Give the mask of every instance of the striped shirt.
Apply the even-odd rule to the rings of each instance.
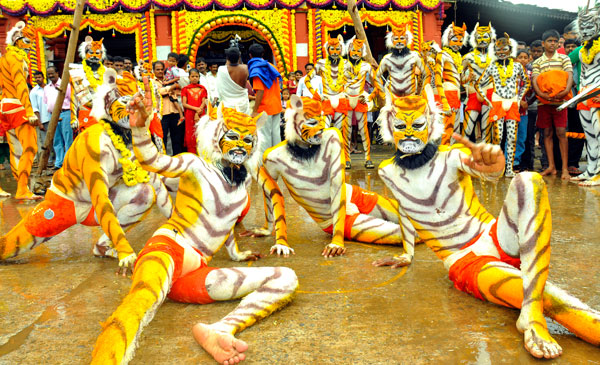
[[[545,53],[541,54],[543,55],[533,62],[533,67],[532,76],[537,76],[544,72],[552,70],[562,70],[566,72],[573,72],[571,61],[569,57],[565,55],[555,52],[551,58],[548,58]]]

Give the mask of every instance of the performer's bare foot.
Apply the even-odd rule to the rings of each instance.
[[[570,173],[568,169],[563,169],[561,175],[561,179],[564,180],[570,180],[571,178],[571,177]]]
[[[531,355],[537,358],[558,358],[562,353],[562,349],[550,335],[545,325],[545,320],[543,316],[542,317],[543,324],[539,321],[530,320],[530,317],[528,316],[522,311],[517,322],[517,329],[524,334],[524,346]]]
[[[550,168],[550,167],[548,168],[542,172],[541,171],[541,176],[556,175],[557,175],[557,172],[555,168]]]
[[[193,328],[193,335],[196,340],[218,363],[227,365],[236,364],[244,360],[245,356],[244,352],[248,349],[248,344],[241,340],[237,339],[232,335],[228,333],[219,332],[214,330],[209,326],[202,323],[198,323]]]
[[[15,195],[15,199],[20,200],[38,200],[43,199],[43,196],[38,195],[31,193],[33,192],[29,192],[25,194],[17,194]]]

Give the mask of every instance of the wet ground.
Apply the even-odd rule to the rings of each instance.
[[[399,270],[372,267],[371,261],[401,252],[401,247],[374,246],[348,242],[348,253],[344,257],[325,259],[320,256],[321,250],[330,240],[285,191],[289,240],[297,255],[287,259],[269,256],[255,263],[240,265],[289,266],[295,270],[300,280],[298,295],[289,306],[242,332],[239,337],[250,344],[246,362],[250,364],[284,363],[405,364],[431,363],[526,364],[538,362],[524,350],[522,337],[516,329],[517,311],[482,302],[454,289],[442,264],[426,246],[418,245],[412,266]],[[91,253],[93,243],[101,235],[98,228],[75,226],[30,252],[0,264],[0,364],[71,364],[88,363],[101,324],[115,309],[129,289],[130,279],[115,276],[117,260],[94,258]],[[546,179],[553,213],[553,239],[550,280],[600,310],[600,189],[579,187],[554,177]],[[180,304],[167,300],[143,332],[132,364],[158,364],[211,363],[211,359],[193,340],[190,327],[197,322],[214,322],[233,309],[238,301],[201,305]],[[556,364],[600,364],[600,349],[578,339],[558,325],[550,323],[553,333],[564,352]],[[389,194],[374,170],[365,171],[361,157],[353,155],[354,168],[346,173],[349,181],[384,195]],[[494,215],[500,210],[509,179],[502,179],[497,185],[475,182],[480,199]],[[6,199],[0,201],[0,233],[6,233],[34,205]],[[147,219],[127,234],[132,246],[138,251],[164,219],[156,210]],[[274,238],[237,238],[242,249],[253,249],[267,254]],[[262,204],[253,204],[249,215],[236,232],[263,224]],[[211,265],[223,267],[240,266],[229,260],[223,249],[216,256]],[[0,185],[14,194],[15,184],[6,172],[1,172]],[[390,149],[377,146],[374,161],[377,165],[389,153]],[[254,203],[262,199],[254,186],[251,192]]]

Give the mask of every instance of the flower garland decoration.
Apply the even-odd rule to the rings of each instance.
[[[82,63],[85,74],[87,79],[91,86],[93,90],[96,90],[98,86],[102,83],[103,79],[103,76],[106,70],[103,64],[101,63],[100,62],[100,66],[96,72],[96,73],[93,72],[91,68],[87,63],[87,60],[84,60]],[[97,74],[99,78],[96,78],[95,74]]]
[[[481,62],[479,57],[481,54],[481,52],[477,49],[476,48],[473,52],[474,56],[474,61],[480,69],[486,69],[490,62],[490,58],[489,54],[486,54],[486,58],[485,62]]]
[[[12,45],[7,45],[6,47],[6,51],[12,51],[16,53],[19,56],[24,59],[27,58],[27,52],[22,49]]]
[[[496,63],[498,71],[502,86],[506,86],[507,79],[512,77],[514,69],[514,62],[512,58],[511,59],[510,57],[508,66],[507,66],[505,70],[504,65],[502,65],[498,60]]]
[[[157,48],[156,38],[155,17],[155,11],[152,7],[150,10],[150,28],[151,50],[152,54],[151,56],[151,60],[157,60],[156,48]]]
[[[599,38],[595,40],[594,39],[592,47],[588,49],[587,47],[590,41],[586,41],[581,49],[580,54],[581,52],[581,60],[586,64],[591,64],[593,61],[595,57],[600,51],[600,38]]]
[[[346,82],[344,72],[345,66],[345,62],[344,58],[340,58],[338,66],[338,76],[334,86],[332,75],[331,63],[328,57],[325,66],[325,80],[327,84],[333,92],[340,93],[342,90]]]
[[[296,11],[291,9],[290,14],[290,18],[291,40],[290,49],[292,50],[291,54],[292,58],[291,63],[291,69],[293,70],[298,69],[297,57],[297,53],[296,51],[297,47],[296,28],[296,18],[295,20]]]
[[[459,52],[455,51],[448,47],[443,47],[443,51],[447,52],[451,57],[455,66],[456,66],[457,70],[458,73],[461,74],[463,69],[462,62],[462,57]]]
[[[314,23],[314,9],[309,9],[307,13],[308,31],[308,62],[310,63],[314,63],[315,59],[314,58],[314,51],[315,43],[314,28],[315,24]]]
[[[351,66],[351,72],[352,80],[356,79],[359,76],[363,60],[362,59],[356,64],[352,64],[352,62],[350,62]]]
[[[123,173],[122,178],[127,186],[133,186],[139,183],[145,183],[149,181],[149,173],[143,169],[138,160],[132,161],[131,158],[131,152],[125,145],[121,136],[115,134],[110,124],[102,120],[100,122],[103,126],[104,129],[109,136],[115,148],[120,152],[121,156],[118,160],[123,169]]]

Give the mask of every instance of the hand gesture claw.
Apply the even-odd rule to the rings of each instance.
[[[233,259],[236,261],[256,261],[265,256],[260,253],[261,252],[253,252],[248,250],[241,253],[240,257],[237,259]]]
[[[456,142],[461,143],[471,150],[471,155],[462,159],[462,162],[471,169],[484,173],[489,173],[502,172],[505,166],[505,160],[503,152],[499,146],[485,143],[481,143],[475,144],[466,138],[455,133],[452,138],[456,140]]]
[[[144,88],[144,94],[137,93],[128,104],[127,109],[129,113],[130,123],[130,127],[143,127],[145,126],[149,116],[152,115],[152,107],[151,88],[148,79],[145,75],[143,78]]]
[[[287,258],[288,256],[289,258],[290,253],[295,255],[295,252],[291,247],[280,244],[276,244],[271,247],[270,254],[272,255],[276,252],[278,256],[282,255]]]
[[[331,243],[325,247],[322,253],[322,255],[326,258],[345,255],[346,251],[346,247]]]
[[[128,271],[132,271],[130,272],[133,273],[134,265],[137,258],[136,254],[132,253],[119,261],[119,268],[117,272],[116,271],[116,275],[122,275],[123,277],[127,276]]]
[[[255,228],[257,229],[252,229],[239,233],[240,237],[254,237],[252,238],[269,236],[272,234],[272,231],[268,229],[264,228]]]
[[[392,269],[394,269],[410,265],[411,264],[411,260],[406,256],[401,255],[403,256],[396,256],[379,259],[373,262],[372,264],[377,267],[386,266],[391,266]]]

